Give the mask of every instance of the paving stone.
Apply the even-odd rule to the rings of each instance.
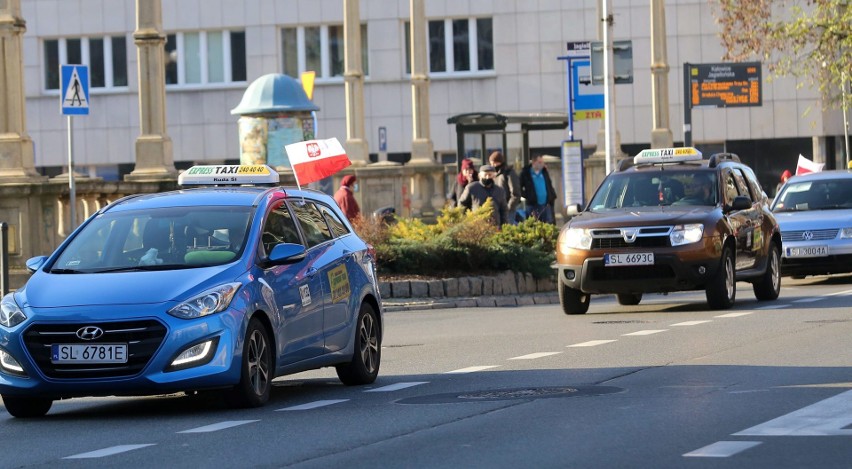
[[[518,306],[516,301],[515,296],[507,295],[501,296],[495,297],[495,302],[496,306],[500,307],[511,306]]]
[[[395,298],[407,298],[411,297],[410,282],[406,280],[404,281],[395,281],[391,282],[391,286],[392,296]]]
[[[469,282],[470,286],[470,290],[469,295],[472,296],[479,296],[483,295],[483,279],[480,277],[468,277]]]
[[[413,298],[422,298],[429,297],[429,290],[427,281],[423,280],[410,280],[410,296]]]
[[[427,295],[432,298],[441,298],[445,297],[444,284],[443,280],[427,280],[429,294]]]
[[[470,282],[468,277],[459,277],[458,280],[458,295],[462,297],[466,297],[471,295]]]
[[[391,290],[391,286],[389,282],[379,282],[379,292],[382,298],[391,298],[392,296]]]
[[[459,282],[457,278],[451,278],[449,279],[444,279],[442,280],[444,288],[445,295],[448,297],[459,297]]]

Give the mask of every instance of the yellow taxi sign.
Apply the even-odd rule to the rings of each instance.
[[[178,185],[234,185],[257,184],[277,184],[279,180],[279,173],[267,165],[196,165],[179,174]]]
[[[693,147],[678,147],[672,148],[648,149],[644,150],[634,157],[634,164],[670,163],[699,160],[703,159],[702,153]]]

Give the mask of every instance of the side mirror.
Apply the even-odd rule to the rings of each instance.
[[[736,196],[731,205],[731,210],[736,211],[750,209],[752,206],[752,202],[750,198],[745,196]]]
[[[27,260],[25,264],[28,271],[32,274],[34,273],[42,267],[47,259],[47,256],[37,256]]]
[[[568,217],[572,217],[578,215],[581,211],[582,213],[582,206],[579,204],[573,204],[566,207],[566,214]]]
[[[280,243],[274,246],[269,255],[267,261],[269,264],[276,265],[288,264],[298,262],[304,259],[306,255],[306,249],[302,244],[286,243]]]

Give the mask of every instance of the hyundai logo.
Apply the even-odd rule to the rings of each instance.
[[[807,241],[812,240],[814,235],[813,232],[809,231],[804,231],[802,235],[802,238]]]
[[[95,340],[101,337],[105,333],[102,329],[96,326],[86,326],[81,328],[76,331],[76,335],[79,339],[86,340]]]

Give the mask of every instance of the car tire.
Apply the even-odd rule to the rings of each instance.
[[[706,287],[706,296],[709,307],[714,310],[727,309],[732,307],[735,301],[736,294],[735,263],[733,252],[729,246],[725,246],[722,255],[718,269],[715,276]]]
[[[558,290],[560,302],[563,312],[568,315],[572,315],[585,314],[588,310],[590,302],[590,295],[569,287],[558,281]]]
[[[771,301],[777,299],[780,293],[781,284],[780,267],[780,252],[773,241],[769,248],[766,271],[759,280],[753,283],[753,287],[754,293],[758,301]]]
[[[369,384],[375,381],[379,372],[381,357],[381,333],[377,315],[373,307],[367,303],[363,303],[360,308],[355,336],[354,350],[351,360],[347,363],[336,366],[336,372],[342,383],[349,386]]]
[[[47,414],[52,406],[53,400],[45,398],[37,398],[2,395],[3,405],[9,414],[17,418],[28,418],[41,417]]]
[[[631,306],[637,305],[641,302],[642,294],[617,294],[617,300],[620,305]]]
[[[228,403],[233,407],[244,408],[259,407],[264,405],[269,400],[272,380],[274,376],[274,364],[272,348],[267,330],[258,319],[252,318],[249,323],[246,333],[243,349],[241,365],[241,378],[239,383],[230,390],[226,396]]]

